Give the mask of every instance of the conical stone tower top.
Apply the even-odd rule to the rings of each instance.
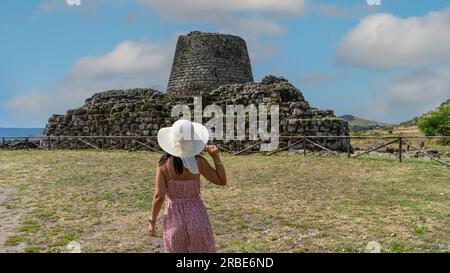
[[[252,70],[245,40],[237,36],[225,34],[209,33],[195,31],[186,35],[180,36],[178,40],[167,91],[170,96],[185,97],[200,95],[205,92],[211,91],[223,85],[228,84],[253,82],[253,77]]]

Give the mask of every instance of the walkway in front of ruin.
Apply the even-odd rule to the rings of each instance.
[[[18,188],[10,188],[4,189],[0,188],[0,253],[6,253],[23,252],[25,248],[25,243],[20,243],[16,244],[12,241],[7,241],[17,234],[17,230],[20,223],[21,218],[21,214],[11,205],[14,198],[18,191]]]

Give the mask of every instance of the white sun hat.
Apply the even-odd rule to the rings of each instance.
[[[182,159],[184,167],[188,169],[191,173],[195,174],[199,173],[195,156],[202,152],[209,140],[209,132],[206,127],[199,123],[189,121],[189,120],[182,119],[175,122],[171,127],[161,128],[158,133],[157,140],[160,147],[165,151],[171,155]]]

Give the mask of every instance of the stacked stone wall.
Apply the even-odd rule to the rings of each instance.
[[[135,89],[131,90],[116,90],[99,93],[86,100],[85,104],[79,108],[68,110],[65,115],[55,115],[50,118],[45,130],[45,135],[50,136],[135,136],[142,137],[146,143],[156,148],[155,136],[160,128],[170,126],[180,117],[171,117],[173,106],[181,104],[189,106],[192,112],[194,111],[193,97],[173,97],[151,89]],[[319,110],[310,106],[300,91],[283,78],[268,76],[260,83],[232,84],[222,86],[210,92],[206,92],[202,94],[203,107],[212,104],[220,105],[225,114],[227,105],[242,105],[247,106],[252,104],[257,107],[261,104],[279,106],[280,126],[280,147],[291,144],[293,140],[282,137],[305,135],[310,136],[347,136],[349,132],[347,121],[336,118],[331,110]],[[214,141],[226,149],[235,151],[245,149],[258,141],[247,139],[243,141]],[[333,150],[346,150],[347,139],[324,139],[316,140],[319,144]],[[96,144],[103,147],[108,144],[103,139],[96,139]],[[134,149],[143,149],[146,147],[135,144]],[[313,145],[308,143],[308,149],[318,149]],[[247,117],[246,127],[248,132],[249,125]],[[202,122],[206,123],[210,119],[204,118]],[[67,147],[73,147],[73,143],[69,143]],[[292,149],[300,148],[299,144]],[[256,146],[253,150],[259,150]],[[116,144],[112,142],[108,145]]]

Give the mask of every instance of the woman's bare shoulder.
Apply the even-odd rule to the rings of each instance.
[[[196,156],[197,160],[202,160],[206,161],[206,160],[202,155],[198,155]]]
[[[166,169],[166,167],[168,163],[168,159],[161,159],[157,161],[156,166],[156,170],[159,171],[165,171]]]
[[[209,164],[207,160],[207,158],[206,160],[203,156],[199,155],[197,157],[197,162],[198,164],[203,166],[207,164]]]

